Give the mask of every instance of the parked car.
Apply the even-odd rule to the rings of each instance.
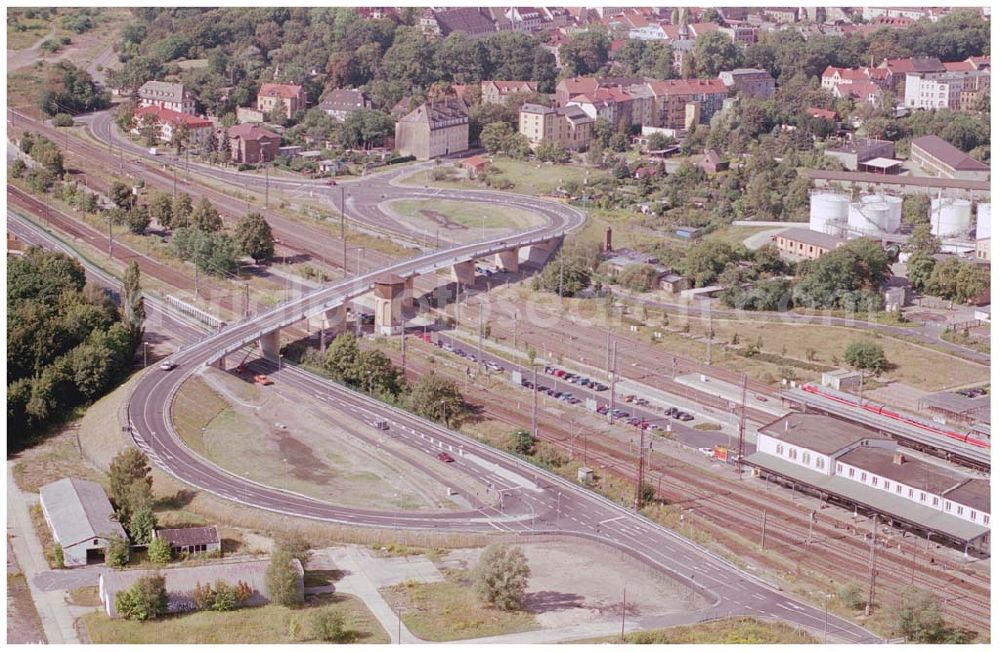
[[[609,407],[603,404],[598,407],[596,411],[600,414],[605,415],[609,412]]]
[[[635,395],[626,395],[624,399],[626,403],[632,403],[635,401],[636,397]]]
[[[668,408],[664,410],[664,415],[668,416],[669,417],[676,417],[679,411],[676,407],[668,407]]]
[[[555,368],[547,364],[544,368],[544,373],[552,375],[555,371]]]
[[[534,387],[532,382],[527,380],[522,380],[521,383],[522,386],[528,389],[533,389]]]

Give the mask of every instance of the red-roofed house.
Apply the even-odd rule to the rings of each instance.
[[[835,86],[844,84],[863,83],[874,83],[887,90],[891,85],[891,74],[889,70],[884,68],[871,68],[867,67],[857,68],[840,68],[828,66],[821,75],[821,87],[832,91]]]
[[[838,117],[835,111],[823,109],[815,107],[807,107],[806,112],[813,118],[817,118],[834,121]]]
[[[301,85],[266,83],[261,86],[257,99],[257,110],[269,115],[276,107],[281,106],[286,119],[290,119],[300,110],[305,108],[306,102],[305,91]]]
[[[223,137],[228,140],[230,146],[231,160],[238,163],[254,164],[272,161],[277,154],[280,143],[280,136],[255,124],[245,123],[225,129]]]
[[[482,156],[477,155],[465,159],[462,163],[468,174],[470,179],[474,179],[488,167],[490,163],[490,161]]]
[[[537,82],[532,81],[488,80],[481,82],[481,95],[483,103],[496,104],[500,104],[504,102],[508,96],[519,93],[532,93],[537,91]]]
[[[555,98],[557,106],[564,106],[574,97],[578,95],[593,93],[598,89],[600,85],[596,77],[574,77],[562,79],[556,86]]]
[[[139,107],[135,112],[136,126],[132,129],[133,133],[139,133],[139,126],[143,120],[144,116],[149,115],[155,116],[160,128],[159,139],[165,142],[171,142],[177,129],[182,125],[186,125],[193,143],[202,144],[206,142],[214,127],[214,123],[209,119],[154,106]]]

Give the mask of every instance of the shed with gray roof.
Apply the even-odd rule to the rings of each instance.
[[[91,563],[103,562],[105,548],[109,538],[116,536],[126,538],[125,530],[116,519],[114,510],[103,488],[95,482],[74,478],[65,478],[43,486],[40,491],[41,504],[44,517],[53,534],[53,538],[62,547],[65,566],[81,566]]]

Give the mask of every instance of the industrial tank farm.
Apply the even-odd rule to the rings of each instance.
[[[951,198],[936,198],[931,200],[930,218],[932,233],[938,237],[967,237],[971,226],[971,204],[968,200]]]
[[[850,199],[848,195],[830,192],[820,192],[810,195],[810,210],[809,229],[813,231],[836,235],[847,221]]]

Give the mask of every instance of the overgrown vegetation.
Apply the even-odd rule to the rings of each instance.
[[[130,371],[136,343],[111,299],[100,289],[87,285],[82,265],[64,254],[29,248],[25,255],[9,260],[7,280],[8,296],[7,385],[8,451],[15,450],[71,413],[74,408],[90,403],[116,385]]]

